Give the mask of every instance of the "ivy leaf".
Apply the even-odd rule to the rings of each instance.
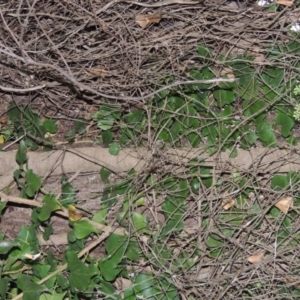
[[[80,291],[85,291],[91,281],[91,278],[96,275],[94,271],[89,267],[83,263],[80,259],[78,259],[77,255],[75,252],[69,251],[71,252],[67,252],[66,256],[68,264],[68,268],[70,272],[69,280],[70,284],[73,289],[77,289]]]
[[[28,275],[21,274],[17,281],[17,285],[20,290],[22,290],[23,294],[23,300],[28,300],[39,299],[40,294],[43,292],[47,291],[47,288],[43,287],[43,286],[31,281]]]
[[[82,220],[74,223],[74,227],[75,235],[77,239],[82,239],[86,237],[92,233],[97,233],[100,231],[94,227],[88,220]]]
[[[103,259],[99,261],[99,267],[101,274],[106,281],[110,282],[115,280],[118,275],[119,274],[120,274],[123,269],[124,268],[118,268],[117,265],[114,260],[110,259]]]
[[[44,196],[43,201],[44,204],[41,209],[39,216],[38,217],[41,222],[48,220],[52,212],[60,209],[61,207],[54,195],[53,195],[48,194]]]
[[[26,193],[28,197],[33,197],[35,194],[40,188],[42,184],[41,178],[38,175],[34,174],[32,170],[30,169],[26,171],[25,175],[25,179],[27,183]]]

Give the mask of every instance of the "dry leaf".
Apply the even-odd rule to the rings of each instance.
[[[41,255],[41,253],[39,253],[34,255],[29,253],[27,253],[23,256],[26,258],[31,260],[35,260],[39,258]]]
[[[259,253],[254,255],[253,255],[249,257],[248,256],[248,261],[253,264],[258,262],[264,257],[264,253]]]
[[[225,198],[227,199],[223,199],[222,202],[222,206],[224,210],[228,210],[233,207],[234,207],[235,203],[235,200],[233,199]]]
[[[295,3],[293,1],[287,0],[277,0],[276,3],[279,4],[289,7],[293,5]]]
[[[227,76],[227,78],[230,78],[234,79],[235,77],[233,71],[231,67],[224,67],[222,68],[220,73],[221,77],[223,77]]]
[[[76,212],[76,207],[72,205],[70,205],[68,206],[68,210],[69,220],[70,220],[74,222],[78,221],[79,220],[83,217],[83,214],[79,213]]]
[[[288,197],[283,198],[277,203],[274,205],[285,214],[287,214],[290,208],[293,208],[293,198],[290,196],[286,196]]]
[[[141,27],[144,29],[148,24],[155,23],[159,23],[161,19],[161,15],[156,13],[157,14],[141,15],[136,15],[136,21],[139,25]]]
[[[224,210],[227,210],[231,208],[235,205],[235,199],[233,199],[229,197],[226,197],[229,195],[229,191],[227,189],[224,193],[222,202],[222,206]]]
[[[108,72],[104,69],[98,66],[96,67],[94,67],[86,70],[89,75],[95,76],[99,77],[104,78],[107,76]]]

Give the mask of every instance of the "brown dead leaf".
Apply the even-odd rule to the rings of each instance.
[[[248,256],[248,261],[253,264],[256,263],[257,263],[264,257],[264,253],[260,253],[253,255],[249,257]]]
[[[136,21],[139,25],[141,27],[144,29],[148,25],[152,23],[159,23],[161,19],[161,15],[157,13],[156,14],[142,15],[136,15]]]
[[[108,73],[107,70],[106,70],[101,67],[97,66],[86,70],[86,72],[90,75],[99,77],[104,78],[106,77]]]
[[[222,206],[224,210],[228,210],[233,207],[235,206],[235,200],[233,199],[225,198],[227,199],[223,199],[222,202]]]
[[[291,7],[294,3],[294,1],[288,0],[277,0],[276,3],[279,4],[289,7]]]
[[[224,192],[222,203],[222,206],[224,210],[228,210],[234,206],[235,204],[235,199],[233,199],[229,197],[228,198],[229,192],[228,190]]]
[[[220,73],[221,77],[223,77],[227,76],[227,78],[230,78],[234,79],[235,77],[233,71],[231,67],[224,67],[222,68]]]
[[[274,205],[285,214],[287,214],[290,208],[293,208],[293,198],[291,196],[287,196],[287,197],[282,198],[279,202]]]

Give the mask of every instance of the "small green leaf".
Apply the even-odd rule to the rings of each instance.
[[[100,224],[106,224],[106,217],[108,213],[108,209],[105,205],[101,205],[101,209],[93,215],[92,221],[96,222]]]
[[[48,132],[52,134],[55,134],[57,131],[57,126],[53,121],[52,119],[47,119],[43,122],[43,126],[46,132]]]
[[[102,137],[103,143],[105,147],[108,147],[109,145],[113,139],[114,135],[110,130],[105,130],[107,131],[102,131]]]
[[[4,201],[1,199],[3,201],[0,201],[0,218],[2,214],[2,212],[6,206],[7,202],[8,201]]]
[[[271,186],[273,190],[279,191],[284,189],[288,187],[289,183],[288,178],[286,176],[282,175],[274,175],[271,181]]]
[[[30,169],[26,171],[25,175],[25,179],[27,183],[26,193],[28,197],[33,197],[35,194],[40,188],[42,184],[41,178],[38,175],[34,174],[32,170]]]
[[[50,194],[48,194],[44,196],[43,201],[44,204],[41,209],[39,216],[38,215],[39,220],[43,222],[49,219],[52,212],[60,209],[61,207],[57,200],[55,196]]]
[[[88,220],[79,220],[81,221],[74,222],[74,227],[75,235],[77,239],[82,239],[86,237],[92,233],[97,233],[100,231],[92,225]]]
[[[135,228],[135,229],[139,234],[146,233],[150,233],[147,222],[146,217],[141,214],[137,212],[133,212],[132,217],[133,224]]]
[[[59,201],[61,204],[61,205],[65,207],[69,205],[73,204],[77,202],[76,195],[76,191],[73,187],[67,180],[67,178],[63,176],[61,180],[61,187],[62,195]]]
[[[107,184],[109,183],[109,177],[111,173],[112,172],[107,169],[103,167],[100,170],[100,176],[102,181]]]
[[[292,118],[288,115],[281,111],[278,111],[278,113],[276,119],[276,124],[278,124],[282,126],[281,131],[282,136],[285,138],[289,137],[291,134],[290,130],[294,127],[295,123],[293,118]]]
[[[113,142],[109,148],[109,152],[110,154],[115,156],[119,154],[119,143],[115,143],[117,142],[114,143]]]
[[[209,58],[210,58],[210,52],[206,47],[205,45],[199,45],[197,48],[198,55],[202,58],[206,59]]]
[[[65,299],[65,294],[66,296],[67,291],[60,293],[59,293],[55,291],[51,292],[53,293],[48,292],[50,293],[44,293],[40,296],[39,300],[61,300]]]
[[[77,134],[84,134],[86,131],[86,125],[87,121],[84,119],[77,119],[75,122],[75,130]]]
[[[22,140],[21,139],[19,146],[18,145],[18,150],[16,154],[16,161],[20,167],[20,169],[23,169],[23,165],[27,162],[28,158],[26,153],[27,149],[27,148],[24,141]]]
[[[259,139],[260,139],[265,147],[274,147],[277,145],[277,141],[271,124],[266,123],[268,122],[262,121],[260,122],[256,122],[256,128]]]

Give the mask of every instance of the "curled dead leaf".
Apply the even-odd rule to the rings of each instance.
[[[249,257],[248,256],[248,261],[253,264],[256,263],[257,263],[264,257],[264,253],[260,253],[253,255]]]
[[[135,20],[139,25],[141,27],[144,29],[148,25],[152,23],[159,23],[161,19],[161,15],[157,13],[156,14],[142,15],[136,15],[136,19]]]
[[[228,210],[233,207],[235,206],[235,200],[233,199],[225,198],[227,199],[223,199],[222,202],[222,206],[224,210]]]
[[[276,207],[285,214],[287,214],[290,208],[293,208],[293,198],[291,196],[287,196],[287,197],[282,198],[280,201],[275,204]]]
[[[74,222],[78,221],[79,220],[83,217],[83,214],[79,213],[76,212],[76,207],[72,205],[70,205],[68,206],[68,210],[69,220],[70,220]]]
[[[293,5],[294,3],[294,1],[288,0],[277,0],[276,3],[279,4],[289,7]]]

